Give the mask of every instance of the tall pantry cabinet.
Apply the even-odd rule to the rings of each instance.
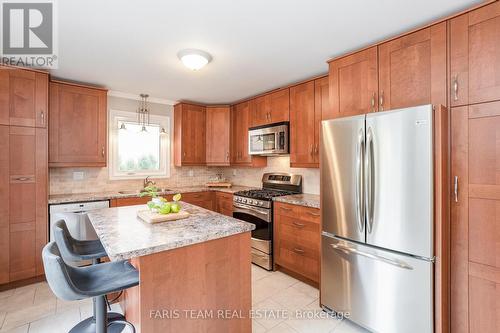
[[[0,284],[20,280],[44,274],[40,251],[47,242],[48,226],[47,200],[48,162],[47,122],[48,98],[48,74],[41,72],[0,66]]]

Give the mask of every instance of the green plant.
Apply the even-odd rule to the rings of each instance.
[[[153,198],[159,197],[158,196],[158,191],[159,189],[155,186],[151,186],[153,185],[149,186],[148,186],[143,189],[140,194],[140,197],[149,196]]]

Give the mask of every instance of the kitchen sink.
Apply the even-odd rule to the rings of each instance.
[[[138,190],[127,190],[123,191],[118,191],[119,194],[138,194],[141,192]]]

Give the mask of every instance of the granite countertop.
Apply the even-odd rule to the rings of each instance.
[[[105,200],[120,198],[138,197],[140,192],[120,193],[116,191],[114,192],[84,193],[60,194],[54,195],[50,195],[48,202],[50,204],[56,204],[78,202]],[[232,193],[243,190],[252,189],[256,187],[251,187],[234,185],[230,188],[216,188],[203,186],[181,187],[177,188],[173,187],[168,189],[169,190],[159,192],[160,195],[164,195],[180,193],[184,193],[208,191],[216,191],[228,193]]]
[[[320,209],[320,197],[319,195],[311,194],[298,194],[294,195],[291,195],[276,197],[272,199],[277,202],[281,202],[295,205],[299,205],[309,207],[316,208]]]
[[[147,209],[145,205],[140,205],[92,210],[88,215],[91,222],[108,255],[111,260],[120,260],[147,255],[233,235],[248,232],[254,229],[255,225],[183,202],[181,202],[183,209],[192,214],[188,218],[175,221],[152,224],[143,221],[137,217],[137,211]]]

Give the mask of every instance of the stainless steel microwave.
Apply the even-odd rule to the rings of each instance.
[[[281,122],[272,124],[254,127],[249,128],[249,133],[248,138],[249,142],[248,146],[250,155],[274,155],[289,154],[289,122]]]

